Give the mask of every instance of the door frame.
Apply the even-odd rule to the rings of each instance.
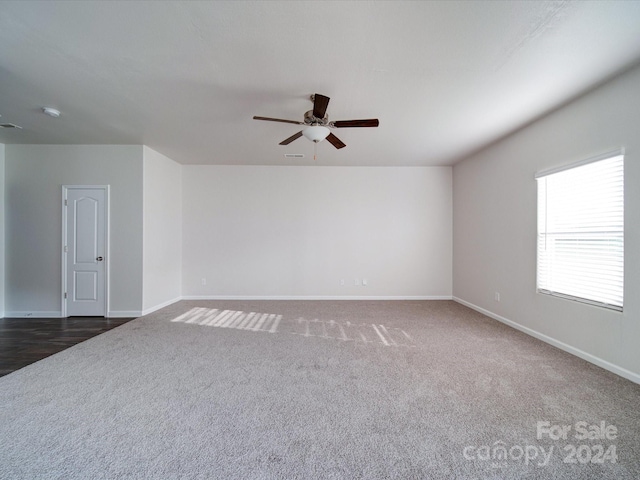
[[[61,200],[62,220],[62,227],[61,262],[62,266],[61,279],[61,313],[62,318],[67,318],[67,298],[65,298],[67,283],[67,223],[68,218],[67,211],[67,207],[68,191],[73,190],[88,189],[103,190],[105,195],[104,243],[106,255],[106,259],[104,267],[104,305],[105,317],[109,316],[110,309],[109,288],[110,252],[110,185],[62,185],[62,196]]]

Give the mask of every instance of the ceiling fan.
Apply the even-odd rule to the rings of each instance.
[[[330,132],[329,128],[377,127],[379,123],[378,119],[329,121],[326,111],[331,98],[317,93],[309,97],[313,103],[313,109],[304,113],[304,121],[298,121],[258,116],[254,116],[253,119],[258,120],[289,123],[307,127],[279,143],[282,145],[287,145],[304,135],[308,139],[317,144],[326,138],[336,149],[340,149],[346,146],[340,139]]]

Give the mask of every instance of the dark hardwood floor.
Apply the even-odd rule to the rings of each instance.
[[[133,320],[133,318],[72,317],[68,318],[8,318],[0,319],[0,377],[61,351],[83,341]]]

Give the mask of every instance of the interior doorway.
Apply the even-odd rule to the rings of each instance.
[[[63,238],[62,285],[62,317],[75,316],[106,316],[108,311],[108,241],[109,237],[108,226],[109,186],[74,186],[64,185],[62,195]]]

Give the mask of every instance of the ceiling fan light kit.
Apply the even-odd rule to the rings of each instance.
[[[259,120],[293,124],[306,126],[307,127],[279,143],[282,145],[286,145],[303,136],[316,144],[326,139],[338,150],[346,146],[341,140],[330,132],[330,128],[379,127],[379,119],[349,120],[330,122],[326,113],[330,98],[326,96],[315,93],[310,98],[314,105],[312,110],[305,112],[303,121],[297,121],[268,117],[254,116],[253,119]]]
[[[313,125],[315,126],[310,126],[304,129],[302,133],[308,139],[315,143],[317,143],[323,140],[331,133],[328,127],[317,125]]]

